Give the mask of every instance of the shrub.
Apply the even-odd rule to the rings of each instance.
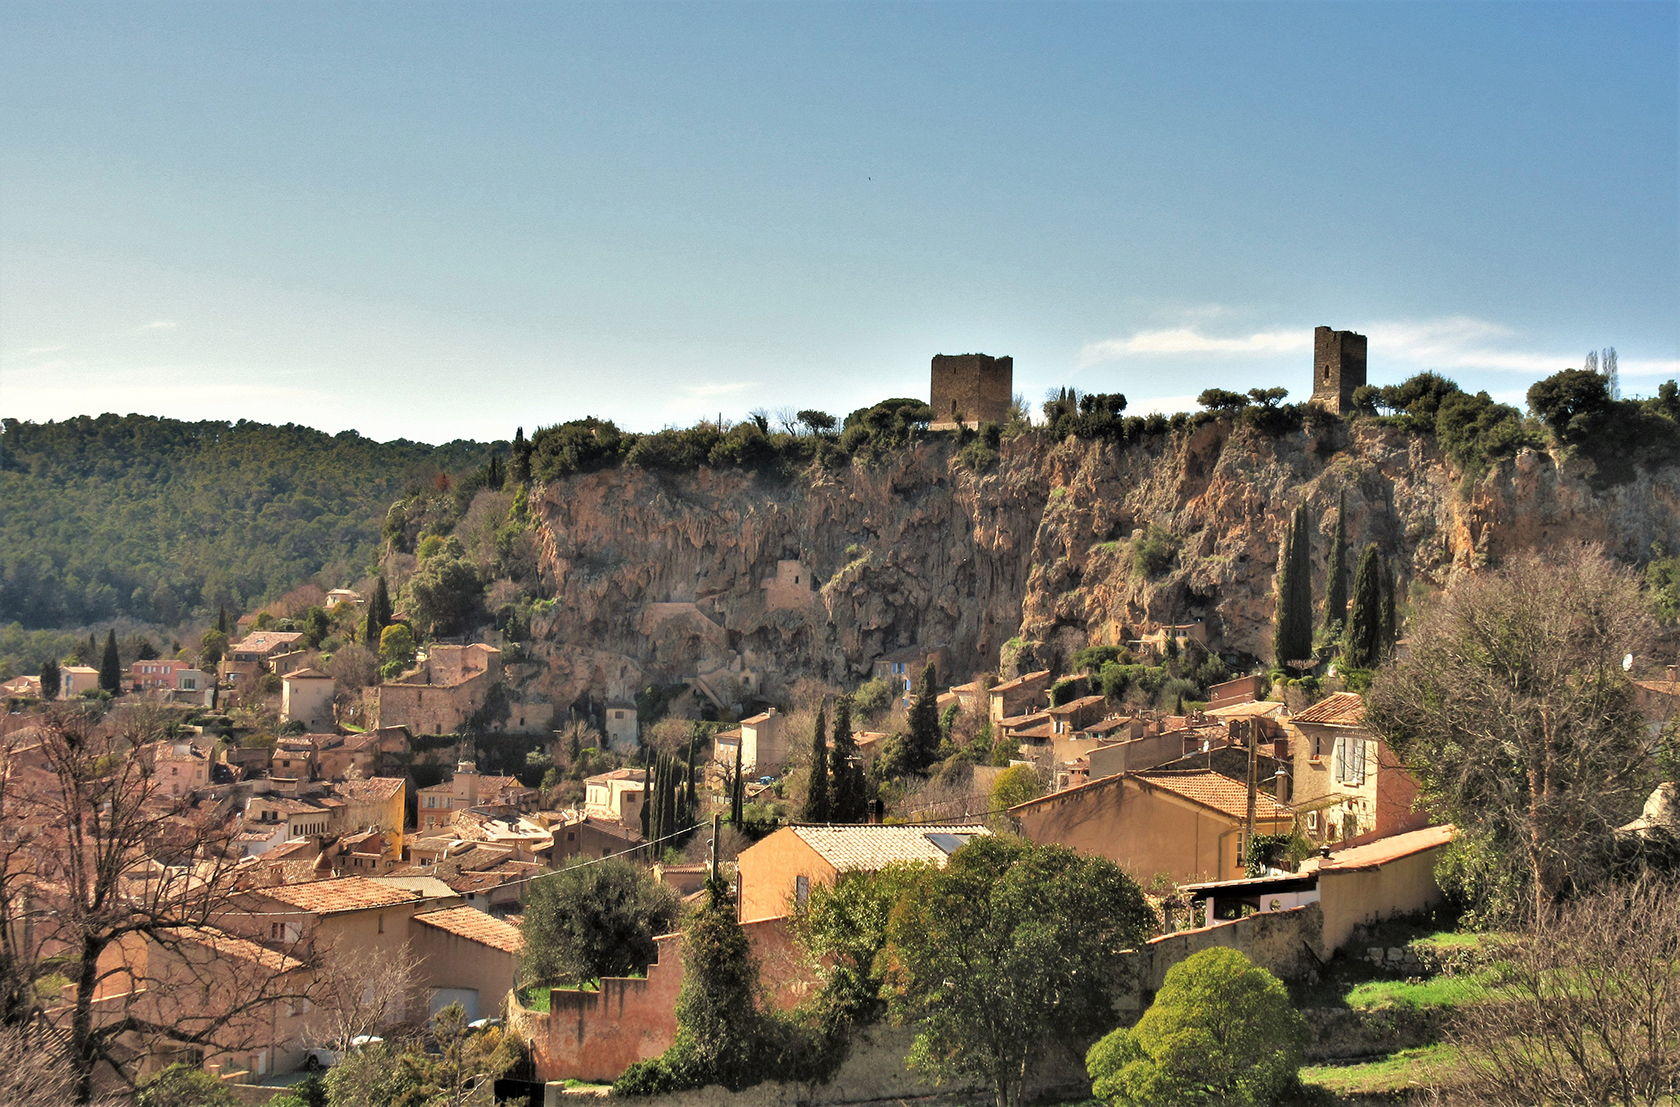
[[[166,1067],[139,1085],[136,1107],[236,1107],[238,1101],[219,1079],[201,1069],[178,1062]]]
[[[1134,1027],[1116,1029],[1090,1048],[1086,1061],[1095,1096],[1111,1104],[1264,1104],[1276,1102],[1294,1086],[1308,1032],[1304,1019],[1293,1006],[1281,981],[1237,950],[1214,947],[1197,953],[1170,969],[1153,1004]]]
[[[1132,541],[1133,568],[1139,576],[1152,579],[1166,572],[1177,558],[1179,542],[1177,537],[1152,523]]]

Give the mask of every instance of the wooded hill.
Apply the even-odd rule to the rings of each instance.
[[[30,628],[79,626],[123,618],[166,626],[225,606],[239,612],[322,573],[335,582],[363,574],[374,559],[387,506],[401,494],[486,462],[491,446],[461,440],[438,446],[404,440],[379,443],[349,431],[334,435],[300,425],[182,421],[147,416],[109,414],[40,424],[8,419],[0,421],[0,619]]]

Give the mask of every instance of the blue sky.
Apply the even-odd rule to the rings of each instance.
[[[0,415],[41,419],[108,410],[352,427],[379,438],[492,437],[593,413],[641,430],[712,414],[813,406],[841,413],[891,395],[925,395],[930,354],[978,351],[1015,356],[1017,389],[1034,401],[1060,384],[1128,394],[1134,409],[1180,409],[1205,386],[1309,388],[1310,328],[1321,323],[1367,332],[1374,382],[1432,368],[1515,401],[1532,380],[1614,344],[1629,394],[1680,373],[1680,40],[1674,3],[388,4],[5,3],[0,19]]]

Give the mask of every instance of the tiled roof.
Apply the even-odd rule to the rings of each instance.
[[[1146,771],[1135,774],[1139,780],[1173,793],[1200,805],[1238,819],[1246,818],[1247,788],[1246,783],[1210,770]],[[1256,812],[1258,818],[1266,819],[1290,816],[1292,811],[1261,789],[1257,795]]]
[[[1204,710],[1204,714],[1214,718],[1222,719],[1256,717],[1272,717],[1282,710],[1284,705],[1278,701],[1263,700],[1259,701],[1252,700]]]
[[[1362,696],[1349,692],[1338,692],[1292,716],[1292,722],[1339,726],[1362,726],[1364,721],[1365,707]]]
[[[766,722],[777,714],[773,711],[769,711],[740,721],[743,726],[754,725],[758,725]]]
[[[420,896],[413,891],[385,886],[363,877],[351,876],[262,889],[262,894],[303,911],[319,914],[328,914],[388,907],[419,900]]]
[[[1107,718],[1080,728],[1082,732],[1099,735],[1103,735],[1131,724],[1131,716],[1116,716]]]
[[[1030,683],[1048,678],[1051,670],[1043,670],[1037,672],[1026,674],[1009,681],[994,686],[990,689],[991,693],[1007,692]]]
[[[1636,686],[1653,693],[1664,695],[1680,697],[1680,680],[1637,680],[1633,682]]]
[[[1447,844],[1457,836],[1456,827],[1449,824],[1426,828],[1383,838],[1366,844],[1334,852],[1319,867],[1320,874],[1370,869]]]
[[[517,953],[522,947],[522,937],[518,928],[507,922],[470,907],[461,906],[416,914],[413,921],[476,943],[509,953]]]
[[[309,679],[332,680],[330,675],[308,667],[292,671],[284,676],[282,680],[302,680]]]
[[[98,675],[99,670],[89,666],[83,666],[72,665],[68,666],[64,666],[64,671],[81,675],[85,675],[89,674]]]
[[[337,782],[333,789],[341,796],[353,802],[364,803],[386,801],[401,793],[406,785],[402,778],[374,777],[358,780]]]
[[[1097,694],[1077,698],[1062,705],[1046,709],[1046,713],[1051,715],[1072,714],[1104,701],[1105,697]]]
[[[599,774],[585,778],[585,783],[604,783],[614,780],[627,780],[635,782],[646,782],[646,769],[621,768],[605,773]]]
[[[1037,711],[1026,714],[1008,717],[999,720],[998,725],[1005,728],[1012,729],[1032,725],[1038,722],[1047,721],[1051,716],[1045,711]]]
[[[230,652],[249,652],[266,653],[300,640],[304,635],[300,632],[256,631],[229,647]]]
[[[846,825],[842,826],[795,826],[791,828],[794,833],[838,871],[873,871],[894,862],[930,862],[943,865],[951,851],[944,846],[965,843],[970,837],[990,834],[988,828],[972,825],[930,826],[885,826]]]
[[[169,928],[165,933],[171,938],[205,947],[221,957],[227,957],[257,965],[276,973],[288,972],[301,967],[302,961],[249,940],[237,937],[212,927]]]

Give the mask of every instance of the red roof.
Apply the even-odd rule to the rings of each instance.
[[[1390,836],[1362,845],[1335,852],[1319,866],[1319,873],[1329,873],[1371,870],[1418,853],[1444,846],[1457,836],[1456,826],[1446,824]]]
[[[1363,697],[1356,693],[1346,692],[1336,692],[1292,717],[1292,721],[1296,723],[1356,727],[1364,724],[1365,708]]]
[[[431,927],[470,941],[509,953],[517,953],[522,947],[521,933],[516,926],[471,907],[463,906],[415,914],[414,922]]]

